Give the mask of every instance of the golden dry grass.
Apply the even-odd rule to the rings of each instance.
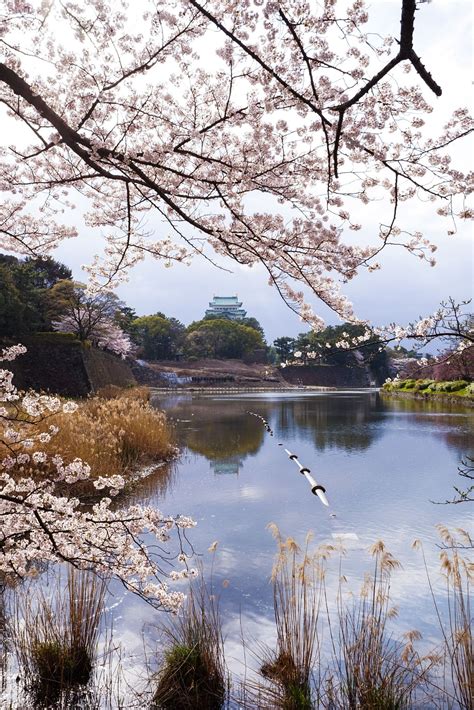
[[[134,388],[121,393],[120,397],[113,399],[106,399],[96,396],[81,402],[76,412],[69,414],[60,412],[49,417],[35,428],[35,434],[48,430],[51,425],[57,426],[60,431],[47,443],[39,444],[35,447],[51,456],[59,454],[66,464],[79,457],[91,466],[91,480],[116,474],[128,474],[140,466],[171,459],[176,452],[171,429],[164,414],[150,406],[146,399],[146,388]],[[48,468],[53,465],[46,463],[34,467],[31,471],[25,469],[22,474],[47,475],[53,471]],[[0,442],[0,457],[8,454],[8,449]],[[90,484],[82,491],[87,494],[87,488],[93,490]],[[138,393],[133,389],[139,389]],[[80,494],[79,490],[74,492]]]
[[[169,459],[172,455],[174,450],[171,444],[171,432],[164,414],[154,409],[142,401],[125,397],[109,400],[104,400],[94,397],[81,404],[77,412],[72,415],[58,414],[50,421],[59,427],[59,432],[50,442],[51,449],[60,453],[69,460],[78,457],[89,463],[95,476],[123,473],[140,463],[149,463],[153,461]]]
[[[121,399],[137,400],[139,401],[148,402],[150,397],[150,388],[146,386],[136,386],[125,389],[112,384],[109,384],[97,390],[96,397],[107,400],[120,398]]]

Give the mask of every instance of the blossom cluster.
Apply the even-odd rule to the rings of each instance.
[[[89,206],[83,218],[88,229],[105,240],[105,248],[88,267],[93,288],[126,280],[128,271],[149,254],[169,266],[214,251],[243,265],[264,264],[270,283],[307,324],[320,331],[324,323],[307,302],[307,293],[324,303],[344,320],[356,321],[352,305],[340,288],[363,269],[377,270],[379,251],[393,244],[432,264],[436,246],[419,231],[410,229],[400,204],[423,201],[454,233],[457,219],[472,219],[474,212],[466,202],[472,190],[472,175],[451,161],[452,146],[468,136],[474,125],[467,109],[460,107],[439,131],[425,120],[432,112],[424,87],[439,95],[440,89],[428,71],[422,72],[414,46],[399,52],[394,37],[364,30],[369,16],[365,2],[238,2],[234,0],[143,0],[137,9],[126,1],[98,0],[74,4],[71,13],[60,4],[9,2],[0,19],[4,55],[0,69],[0,98],[6,109],[5,136],[17,136],[16,123],[29,127],[23,146],[6,144],[1,154],[0,189],[9,196],[0,204],[1,246],[5,251],[42,254],[78,233],[64,215],[78,203]],[[360,230],[352,205],[364,206],[376,200],[383,220],[372,243],[360,247],[345,233]],[[415,3],[403,4],[402,26],[413,7],[411,24],[402,35],[412,39]],[[127,343],[109,335],[109,346],[126,355]],[[396,74],[392,71],[404,58],[403,67],[415,69],[411,74]],[[260,209],[251,208],[264,195],[270,196]],[[158,239],[148,225],[160,223]],[[38,61],[31,64],[32,46]],[[35,215],[30,205],[40,205]]]
[[[129,337],[109,318],[104,318],[96,321],[88,334],[88,339],[92,341],[94,345],[102,349],[107,350],[123,358],[130,354],[132,349],[132,344]],[[64,315],[58,320],[53,322],[54,329],[59,332],[78,334],[78,323],[81,319],[81,309],[79,308],[77,313]],[[84,318],[86,313],[84,309]]]
[[[124,478],[116,474],[94,479],[94,487],[107,493],[94,506],[84,507],[79,499],[69,493],[73,484],[91,479],[91,467],[80,458],[66,462],[60,454],[47,454],[40,446],[50,442],[59,431],[53,424],[45,431],[45,420],[53,413],[61,411],[73,417],[77,406],[73,401],[62,403],[60,399],[32,392],[22,393],[14,387],[12,372],[0,370],[0,401],[5,402],[0,408],[0,514],[2,521],[0,536],[0,574],[16,578],[34,574],[41,563],[69,561],[81,567],[118,577],[127,588],[147,599],[150,603],[176,613],[182,604],[184,594],[170,589],[161,571],[160,556],[149,551],[140,540],[144,533],[152,535],[160,545],[171,542],[172,533],[176,530],[180,553],[179,562],[186,562],[188,557],[181,546],[186,532],[196,524],[187,516],[170,517],[153,508],[135,505],[126,507],[111,507],[111,496],[117,495],[125,484]],[[26,351],[21,345],[2,351],[2,360],[11,360]],[[187,567],[178,573],[169,575],[170,580],[194,576],[196,570]]]

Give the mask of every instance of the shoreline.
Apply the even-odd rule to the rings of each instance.
[[[372,393],[381,391],[379,387],[335,387],[312,385],[293,385],[289,384],[286,386],[248,386],[244,385],[238,386],[224,386],[188,387],[184,386],[168,387],[156,387],[150,386],[150,395],[161,394],[182,393],[197,394],[214,394],[218,393],[231,394],[258,392],[278,393],[291,392],[336,392],[351,391],[355,390],[363,392]]]
[[[422,391],[412,392],[393,390],[390,391],[380,388],[380,394],[385,397],[412,400],[426,402],[424,403],[432,402],[444,404],[454,404],[471,408],[474,408],[474,397],[458,396],[452,393],[427,393]]]
[[[160,393],[208,393],[212,394],[217,393],[265,392],[290,392],[306,390],[307,391],[336,391],[340,388],[335,387],[317,386],[298,386],[294,385],[282,386],[256,386],[234,385],[232,386],[205,386],[201,387],[197,386],[191,387],[182,386],[168,387],[156,387],[150,386],[150,390],[151,394]]]

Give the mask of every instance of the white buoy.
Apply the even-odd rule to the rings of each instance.
[[[301,474],[303,474],[310,484],[311,488],[313,494],[318,496],[318,497],[324,505],[329,507],[329,503],[326,495],[324,487],[317,483],[311,474],[310,470],[306,467],[302,466],[297,457],[296,454],[292,454],[288,449],[284,449],[290,459],[293,460],[298,467]]]
[[[290,459],[294,461],[298,467],[301,474],[303,474],[310,484],[312,493],[317,496],[324,505],[329,507],[329,503],[325,492],[325,488],[319,484],[316,481],[311,474],[311,471],[300,463],[296,454],[292,454],[288,449],[284,449]],[[273,432],[268,422],[260,414],[250,411],[247,412],[247,413],[260,419],[263,425],[271,436],[273,436]],[[278,443],[278,447],[284,444]]]

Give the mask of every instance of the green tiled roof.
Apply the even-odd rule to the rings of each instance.
[[[221,315],[232,319],[243,318],[246,316],[246,312],[242,307],[242,302],[239,301],[237,295],[233,296],[214,296],[212,301],[209,303],[209,307],[206,311],[206,315]]]
[[[212,301],[209,304],[211,307],[215,305],[223,305],[236,306],[240,307],[242,304],[238,300],[238,296],[214,296]]]

